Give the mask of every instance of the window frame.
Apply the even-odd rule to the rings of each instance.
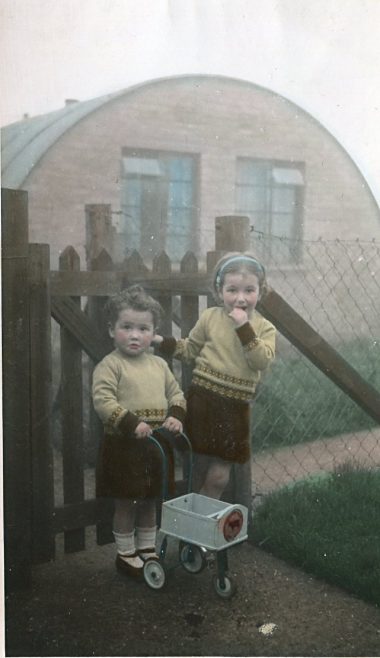
[[[191,197],[191,204],[185,207],[191,210],[191,216],[189,224],[189,234],[184,239],[185,252],[177,258],[175,254],[169,254],[170,237],[167,232],[160,238],[164,241],[164,245],[159,246],[158,251],[164,250],[169,256],[172,261],[179,261],[187,251],[199,252],[200,195],[200,154],[198,153],[166,149],[156,149],[140,147],[135,147],[123,146],[121,149],[121,212],[125,206],[125,193],[124,189],[125,181],[132,179],[141,180],[150,176],[137,175],[128,177],[124,172],[123,159],[128,158],[154,159],[159,162],[171,158],[190,158],[192,162]],[[140,230],[139,245],[135,247],[138,252],[142,254],[146,251],[146,247],[142,244],[143,240],[143,227],[140,225]],[[167,189],[167,220],[171,206],[169,203],[169,191],[172,178],[166,177]],[[159,235],[159,229],[157,229],[157,235]]]
[[[298,265],[302,263],[302,246],[301,248],[303,233],[303,213],[305,193],[305,174],[306,168],[304,162],[298,161],[262,158],[247,156],[236,156],[235,183],[235,212],[249,216],[251,221],[256,221],[252,214],[260,211],[249,210],[240,208],[238,204],[238,199],[239,189],[246,187],[249,188],[263,187],[266,191],[266,204],[263,212],[265,229],[257,228],[257,232],[279,239],[291,240],[294,244],[293,256],[291,260],[291,264]],[[274,189],[291,188],[294,192],[294,213],[284,213],[292,216],[292,223],[290,229],[290,236],[281,236],[272,232],[273,221],[273,217],[276,213],[273,209],[273,205]],[[240,183],[238,179],[240,162],[247,162],[265,166],[267,182],[264,186]],[[275,169],[283,169],[299,171],[303,179],[303,184],[298,184],[276,183],[273,179],[273,173]],[[269,263],[273,262],[273,257],[270,240],[265,241],[264,259]]]

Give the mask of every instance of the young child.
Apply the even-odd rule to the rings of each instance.
[[[188,408],[185,429],[191,440],[195,454],[194,488],[202,494],[219,499],[229,481],[231,465],[235,463],[246,463],[250,458],[250,405],[262,371],[266,370],[275,356],[275,327],[255,311],[256,304],[266,290],[266,277],[264,268],[251,254],[231,253],[219,260],[214,270],[213,285],[215,296],[220,305],[204,311],[187,339],[178,340],[156,336],[154,341],[160,348],[162,354],[173,355],[182,360],[195,362],[191,384],[187,397]]]
[[[92,391],[94,407],[105,427],[105,435],[100,448],[97,470],[97,496],[108,496],[114,498],[115,506],[113,529],[117,549],[116,566],[123,573],[134,576],[141,576],[145,559],[158,557],[155,552],[156,534],[156,510],[155,497],[161,494],[162,480],[162,456],[157,446],[147,439],[154,429],[162,426],[174,435],[182,431],[182,423],[185,413],[186,403],[182,392],[164,359],[150,353],[149,349],[162,313],[160,305],[139,286],[135,285],[110,298],[106,308],[109,332],[114,341],[115,350],[106,356],[94,369]]]

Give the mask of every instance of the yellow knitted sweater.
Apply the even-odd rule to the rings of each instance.
[[[274,358],[276,328],[256,311],[252,312],[247,323],[237,329],[223,307],[213,307],[204,311],[187,338],[178,340],[165,338],[161,348],[162,353],[172,354],[177,358],[186,361],[195,361],[192,383],[226,397],[244,401],[251,401],[262,371],[266,370]]]
[[[148,352],[132,357],[123,354],[116,349],[102,360],[96,367],[93,374],[92,396],[95,409],[104,424],[106,432],[125,431],[133,431],[142,419],[154,428],[160,426],[169,414],[183,421],[186,407],[184,396],[167,364],[163,359]]]

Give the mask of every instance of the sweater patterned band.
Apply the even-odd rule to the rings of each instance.
[[[254,264],[263,275],[265,271],[261,263],[254,258],[250,256],[238,255],[240,256],[234,256],[226,260],[222,265],[218,271],[215,280],[216,287],[219,288],[221,281],[222,275],[225,269],[232,263],[241,261],[239,262],[245,263],[243,262]]]

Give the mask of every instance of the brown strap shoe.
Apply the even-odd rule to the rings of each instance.
[[[135,553],[128,555],[123,556],[117,553],[115,564],[117,570],[124,575],[131,576],[135,578],[141,578],[143,575],[143,564],[140,566],[135,566],[128,561],[129,558],[133,558],[140,557],[135,550]]]
[[[151,547],[147,548],[141,549],[138,550],[138,554],[141,559],[144,562],[148,560],[149,559],[159,560],[159,556],[157,555],[155,547]]]

